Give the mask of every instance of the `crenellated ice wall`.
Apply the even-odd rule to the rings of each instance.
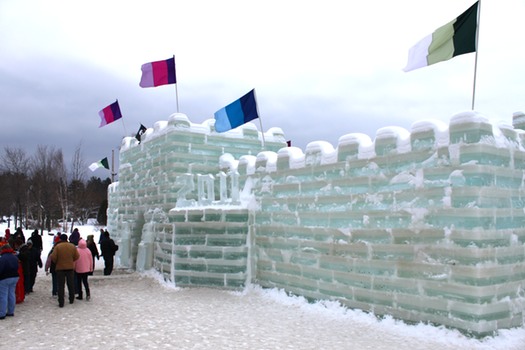
[[[448,125],[437,121],[423,120],[413,124],[410,131],[395,127],[378,129],[374,141],[362,133],[341,136],[337,148],[323,141],[312,142],[303,150],[287,146],[281,129],[273,128],[262,135],[252,123],[223,134],[214,133],[213,121],[193,125],[183,114],[175,114],[166,122],[158,122],[146,132],[140,145],[134,138],[124,138],[120,154],[119,182],[111,185],[109,191],[108,228],[120,245],[118,264],[139,270],[156,269],[178,286],[211,286],[237,289],[254,282],[265,287],[277,287],[308,298],[337,300],[348,306],[413,322],[428,322],[452,327],[477,336],[489,335],[499,329],[523,326],[525,267],[525,214],[524,207],[525,132],[521,131],[523,114],[514,114],[513,126],[491,123],[479,113],[467,112],[453,116]]]

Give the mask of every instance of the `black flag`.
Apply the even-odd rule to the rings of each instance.
[[[141,141],[141,137],[147,130],[147,128],[143,125],[141,124],[137,133],[136,134],[135,138],[137,139],[140,144]]]

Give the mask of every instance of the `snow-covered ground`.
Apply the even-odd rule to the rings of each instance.
[[[240,293],[206,288],[176,288],[163,282],[158,274],[152,271],[142,274],[119,270],[110,276],[102,276],[103,260],[96,261],[95,275],[90,278],[92,301],[78,300],[59,309],[57,299],[51,296],[51,278],[40,269],[34,292],[16,307],[15,316],[0,321],[3,336],[0,348],[23,349],[249,349],[406,349],[414,350],[457,349],[525,349],[525,328],[501,330],[498,335],[481,341],[468,338],[456,331],[425,325],[408,325],[390,318],[379,320],[366,313],[346,309],[335,303],[329,302],[310,304],[300,297],[291,297],[277,289],[265,290],[257,286],[250,286]],[[79,228],[83,238],[92,233],[98,243],[98,227],[84,226]],[[43,259],[47,256],[53,238],[45,233]],[[32,230],[25,231],[27,238]],[[1,233],[6,227],[0,225]]]

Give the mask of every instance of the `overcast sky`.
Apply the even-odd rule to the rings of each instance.
[[[23,147],[32,155],[39,144],[63,148],[66,163],[70,165],[73,152],[81,141],[85,161],[89,164],[118,152],[122,137],[135,134],[141,122],[148,127],[177,111],[175,85],[147,88],[139,88],[142,64],[175,56],[179,110],[196,124],[212,118],[215,112],[255,87],[263,128],[281,127],[292,144],[303,149],[312,141],[326,140],[336,147],[339,137],[351,133],[364,133],[374,139],[377,129],[388,126],[400,126],[410,131],[413,122],[431,118],[448,122],[455,113],[471,110],[475,61],[473,53],[410,72],[403,72],[410,48],[422,38],[456,17],[473,4],[474,0],[390,0],[246,1],[214,0],[192,1],[166,0],[159,1],[97,0],[82,2],[66,0],[0,0],[0,113],[3,124],[2,146]],[[521,0],[482,0],[475,109],[489,118],[512,123],[512,113],[525,110],[523,81],[525,69],[525,2]],[[101,128],[98,111],[119,99],[123,119]],[[109,177],[109,172],[87,170],[86,176]]]

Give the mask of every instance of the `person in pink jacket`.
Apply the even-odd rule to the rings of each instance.
[[[82,284],[86,291],[86,300],[90,301],[90,290],[88,280],[89,273],[93,271],[93,257],[91,251],[87,248],[87,244],[84,239],[80,239],[78,243],[77,249],[79,254],[79,259],[75,261],[75,271],[77,275],[77,287],[78,295],[76,299],[81,300],[83,299]]]

